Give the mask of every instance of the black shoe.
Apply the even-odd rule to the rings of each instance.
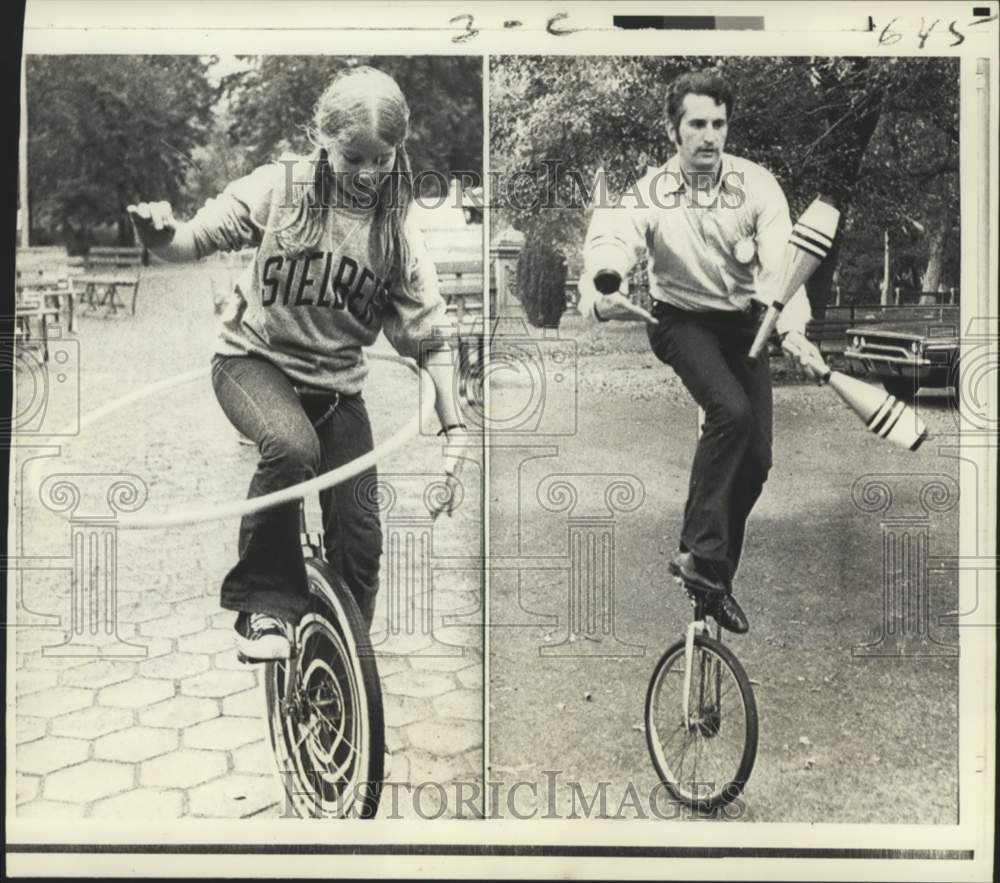
[[[240,612],[234,625],[236,646],[239,658],[244,662],[267,661],[290,658],[291,646],[286,625],[283,620],[269,614]]]
[[[713,601],[709,611],[723,629],[738,634],[745,634],[749,629],[749,623],[747,618],[740,606],[732,594],[728,593]]]
[[[681,578],[687,588],[692,588],[710,594],[722,595],[729,593],[729,588],[722,570],[724,565],[705,559],[699,558],[691,553],[678,550],[673,556],[668,568],[670,573]]]

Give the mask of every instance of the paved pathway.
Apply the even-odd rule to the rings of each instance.
[[[231,646],[231,614],[218,607],[217,588],[234,555],[237,525],[230,521],[148,532],[120,532],[117,543],[118,649],[132,656],[103,658],[112,642],[93,635],[77,641],[79,656],[51,655],[65,639],[70,607],[70,527],[64,518],[40,506],[37,494],[16,506],[21,564],[32,558],[35,569],[21,571],[17,607],[7,614],[18,626],[10,644],[8,696],[16,696],[16,811],[19,818],[106,817],[129,819],[281,815],[283,801],[267,739],[260,668],[240,665]],[[373,638],[379,655],[393,783],[482,782],[482,618],[479,574],[467,563],[478,559],[481,529],[474,469],[462,510],[435,525],[427,565],[435,568],[434,593],[413,597],[383,588]],[[109,487],[109,475],[137,475],[149,493],[145,511],[164,511],[186,504],[241,499],[253,468],[256,452],[241,446],[219,411],[206,378],[146,400],[91,427],[56,450],[21,445],[14,459],[38,480],[54,473],[68,473],[80,487]],[[226,272],[219,263],[209,268],[153,268],[140,292],[137,317],[82,316],[67,346],[66,383],[56,392],[45,417],[49,427],[61,426],[75,405],[74,378],[78,376],[83,413],[125,392],[207,364],[215,329],[211,294],[225,286]],[[398,494],[396,506],[383,509],[387,538],[383,575],[391,575],[407,547],[389,544],[415,532],[431,537],[412,489],[435,477],[441,465],[437,440],[427,436],[381,465],[382,473]],[[384,438],[412,412],[414,383],[402,369],[375,365],[366,395],[377,437]],[[388,596],[412,600],[411,620],[389,613]],[[401,786],[395,814],[413,817],[414,807]],[[422,812],[438,813],[425,799]]]

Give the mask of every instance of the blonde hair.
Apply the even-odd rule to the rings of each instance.
[[[317,102],[308,137],[319,148],[312,186],[305,189],[291,209],[292,214],[277,233],[278,247],[291,256],[300,255],[315,248],[321,237],[330,206],[334,180],[324,145],[360,123],[367,123],[383,142],[395,147],[395,162],[391,171],[379,185],[373,225],[379,249],[385,260],[389,284],[397,284],[408,295],[410,251],[405,232],[405,222],[413,194],[413,174],[405,143],[409,130],[409,107],[396,81],[387,74],[368,66],[359,66],[338,72]]]

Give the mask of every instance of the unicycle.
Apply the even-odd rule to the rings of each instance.
[[[704,593],[686,588],[695,612],[685,637],[668,648],[657,663],[648,687],[645,709],[645,731],[651,759],[661,782],[674,798],[701,812],[711,812],[738,798],[751,773],[755,761],[758,736],[757,708],[750,681],[734,653],[721,642],[721,629],[716,623],[714,639],[710,634]]]
[[[291,659],[265,663],[264,673],[269,735],[290,811],[302,818],[374,818],[378,807],[384,771],[384,722],[380,681],[367,629],[353,597],[335,569],[324,558],[321,535],[306,532],[304,506],[300,501],[300,526],[311,603],[294,630]]]

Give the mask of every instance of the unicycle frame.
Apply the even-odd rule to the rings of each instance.
[[[721,642],[721,625],[708,623],[710,600],[700,591],[685,585],[695,615],[681,638],[665,649],[650,678],[645,705],[645,730],[647,744],[653,764],[662,783],[677,800],[700,812],[712,812],[736,799],[743,789],[752,771],[756,755],[758,732],[757,707],[750,680],[731,648]],[[714,744],[715,739],[722,739],[723,753],[703,759],[700,746]],[[709,760],[703,770],[714,769],[711,780],[702,781],[697,778],[698,766],[705,759]],[[710,792],[699,789],[712,782],[717,783]],[[738,705],[730,710],[730,696]],[[696,747],[693,756],[687,753],[690,747]]]

